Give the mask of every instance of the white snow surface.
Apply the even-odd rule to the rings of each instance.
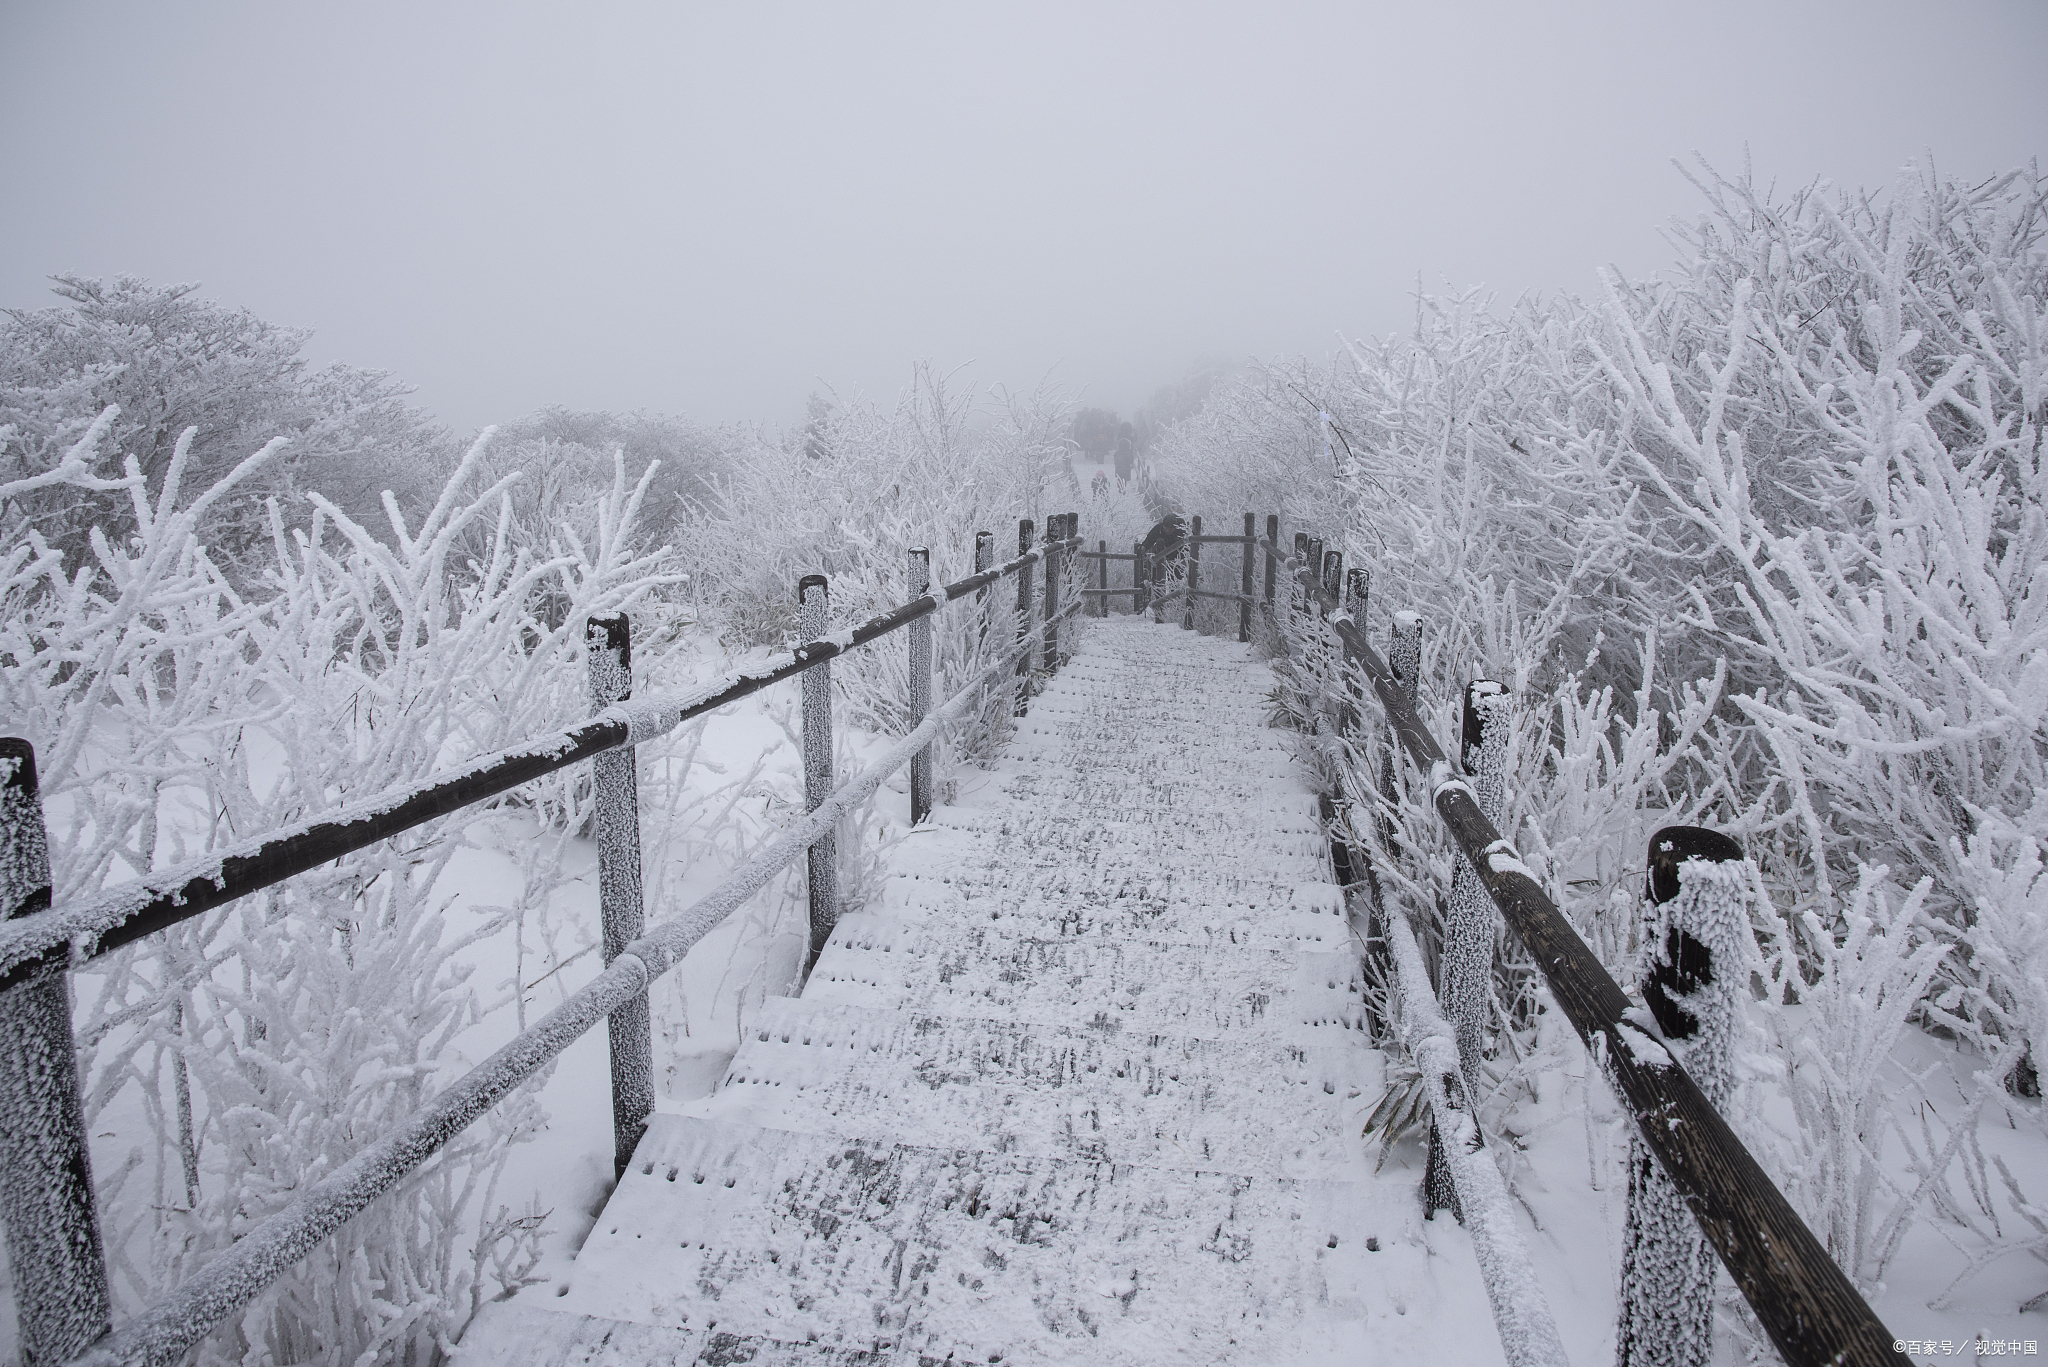
[[[885,897],[840,921],[802,996],[758,1012],[719,1089],[683,1114],[658,1114],[562,1287],[537,1288],[487,1309],[463,1340],[462,1363],[702,1362],[1325,1363],[1501,1360],[1470,1246],[1454,1228],[1425,1234],[1412,1171],[1374,1176],[1359,1130],[1381,1087],[1382,1059],[1364,1040],[1357,961],[1309,787],[1264,711],[1272,676],[1246,649],[1128,618],[1094,623],[1077,656],[1034,703],[994,780],[895,851]]]

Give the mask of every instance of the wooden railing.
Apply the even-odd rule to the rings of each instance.
[[[1075,558],[1097,561],[1098,585],[1080,590],[1095,601],[1097,615],[1107,615],[1111,598],[1130,595],[1134,613],[1154,612],[1155,621],[1164,621],[1167,603],[1177,600],[1183,604],[1182,626],[1193,627],[1196,600],[1204,598],[1234,602],[1239,605],[1239,641],[1250,641],[1254,611],[1259,600],[1253,595],[1258,538],[1254,514],[1246,513],[1243,534],[1203,534],[1201,517],[1190,518],[1188,535],[1179,543],[1181,549],[1169,556],[1147,551],[1143,542],[1134,542],[1131,553],[1109,552],[1106,541],[1099,541],[1096,551],[1078,550]],[[1236,592],[1220,592],[1201,589],[1201,546],[1241,544],[1240,586]],[[1131,584],[1118,588],[1109,587],[1109,566],[1112,561],[1131,562]],[[1276,590],[1272,569],[1268,567],[1263,598],[1270,603]],[[1175,566],[1185,565],[1185,583],[1176,588],[1168,588]],[[1269,517],[1268,536],[1277,535],[1277,517]]]
[[[1492,905],[1530,955],[1556,1001],[1632,1117],[1640,1140],[1791,1367],[1906,1363],[1894,1338],[1673,1054],[1678,1019],[1669,996],[1652,992],[1649,1006],[1632,1000],[1590,950],[1483,810],[1466,769],[1451,760],[1422,723],[1414,694],[1419,662],[1418,626],[1413,613],[1396,614],[1393,638],[1405,668],[1391,669],[1363,635],[1367,577],[1343,574],[1343,554],[1304,532],[1295,534],[1292,554],[1280,544],[1276,517],[1261,540],[1269,586],[1279,565],[1299,595],[1284,616],[1266,605],[1279,635],[1328,631],[1348,680],[1335,682],[1346,706],[1368,686],[1381,704],[1392,741],[1427,778],[1433,809]],[[1381,944],[1366,941],[1409,1002],[1432,998],[1405,912],[1382,904]],[[1427,1079],[1445,1159],[1454,1159],[1448,1135],[1479,1143],[1459,1074],[1457,1050],[1430,1050],[1437,1063]],[[1689,849],[1660,831],[1666,849],[1651,864],[1674,889],[1686,854],[1727,857],[1704,840]],[[1530,1338],[1521,1355],[1501,1310],[1502,1288],[1496,1290],[1496,1316],[1512,1361],[1549,1362],[1551,1346]],[[1674,1360],[1630,1350],[1625,1304],[1623,1363]],[[1689,960],[1682,967],[1695,987],[1710,975],[1710,966]],[[1420,1033],[1434,1040],[1457,1027],[1433,1016]],[[1353,868],[1370,873],[1364,849],[1348,851]],[[1465,933],[1482,934],[1490,957],[1493,927],[1487,923]],[[1640,1177],[1631,1172],[1632,1216]],[[1669,900],[1671,889],[1653,889],[1654,900]],[[1465,729],[1473,740],[1476,724],[1469,710]]]
[[[0,1218],[6,1228],[23,1358],[28,1364],[171,1364],[346,1222],[603,1019],[611,1022],[615,1163],[628,1160],[652,1110],[646,989],[799,854],[811,856],[811,954],[821,947],[836,913],[829,844],[841,818],[908,763],[914,821],[932,809],[930,749],[943,724],[971,709],[1014,668],[1029,678],[1032,649],[1042,647],[1047,673],[1059,667],[1059,630],[1083,600],[1061,607],[1059,587],[1071,564],[1077,514],[1049,518],[1047,539],[1034,547],[1031,522],[1020,523],[1018,556],[995,566],[989,533],[978,534],[975,574],[930,590],[928,553],[910,548],[910,601],[845,631],[826,633],[827,584],[810,575],[798,587],[805,642],[783,656],[691,690],[633,699],[630,688],[630,636],[622,618],[590,623],[591,689],[596,715],[586,722],[94,896],[52,908],[50,868],[32,748],[21,738],[0,738],[0,1103]],[[125,945],[337,858],[585,760],[594,759],[605,969],[593,980],[402,1123],[308,1187],[135,1318],[114,1329],[72,1032],[70,973]],[[795,674],[804,676],[807,813],[702,900],[646,930],[640,894],[638,815],[633,795],[633,747]],[[832,782],[828,674],[833,657],[909,627],[913,727],[881,760],[842,784]],[[983,609],[973,630],[985,637],[992,586],[1014,575],[1020,584],[1018,636],[946,702],[931,709],[930,618],[945,604],[973,594]],[[1032,567],[1040,566],[1042,610],[1032,619]]]
[[[1262,536],[1247,512],[1244,536],[1205,537],[1192,517],[1187,548],[1176,561],[1184,586],[1167,591],[1170,567],[1138,545],[1128,557],[1097,546],[1099,586],[1085,591],[1100,604],[1129,593],[1134,611],[1163,620],[1166,599],[1185,598],[1183,626],[1192,626],[1198,596],[1240,602],[1239,640],[1250,640],[1252,609],[1260,608],[1283,651],[1321,632],[1346,678],[1332,680],[1340,729],[1351,737],[1362,724],[1357,706],[1367,688],[1379,698],[1388,730],[1387,771],[1362,787],[1385,793],[1397,747],[1427,780],[1433,807],[1475,883],[1470,896],[1492,906],[1516,936],[1634,1121],[1649,1169],[1631,1172],[1629,1255],[1683,1263],[1685,1250],[1650,1247],[1663,1234],[1638,1220],[1661,1177],[1730,1274],[1776,1347],[1792,1367],[1905,1363],[1894,1339],[1671,1051],[1689,1027],[1686,997],[1652,989],[1642,1005],[1623,991],[1531,874],[1482,808],[1475,788],[1489,695],[1505,691],[1482,680],[1467,699],[1465,765],[1453,763],[1422,723],[1416,701],[1421,629],[1415,613],[1395,613],[1391,668],[1362,633],[1370,577],[1359,567],[1345,574],[1342,553],[1303,530],[1281,545],[1278,516],[1269,516]],[[1467,1095],[1459,1010],[1446,1009],[1461,987],[1432,985],[1407,912],[1383,898],[1366,850],[1339,838],[1332,856],[1347,873],[1347,900],[1364,902],[1355,920],[1369,968],[1405,1013],[1404,1040],[1421,1072],[1433,1120],[1425,1208],[1451,1208],[1468,1225],[1511,1367],[1549,1367],[1565,1359]],[[1652,840],[1653,902],[1674,898],[1688,860],[1740,858],[1732,840],[1692,828],[1671,828]],[[1649,1338],[1662,1326],[1645,1325],[1625,1286],[1619,1340],[1622,1367],[1692,1360]],[[1245,543],[1237,593],[1201,591],[1200,545]],[[1673,931],[1670,961],[1659,970],[1694,993],[1713,976],[1702,948]],[[1445,935],[1480,937],[1491,961],[1491,921],[1456,923]],[[1106,567],[1111,559],[1132,562],[1132,585],[1110,589]],[[1265,558],[1263,595],[1253,597],[1254,547]],[[1711,1275],[1694,1301],[1711,1313]],[[1290,584],[1288,603],[1276,603],[1276,581]]]

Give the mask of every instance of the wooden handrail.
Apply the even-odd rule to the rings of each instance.
[[[1039,562],[1047,552],[1079,545],[1079,537],[1044,543],[1002,565],[961,579],[827,638],[805,642],[770,664],[734,671],[707,685],[616,705],[585,722],[468,762],[457,768],[217,851],[185,865],[70,903],[0,924],[0,991],[63,961],[76,968],[126,944],[425,823],[618,747],[638,744],[929,615],[944,605]]]
[[[163,1297],[72,1360],[68,1367],[174,1367],[194,1344],[292,1267],[317,1245],[613,1011],[644,996],[650,984],[683,960],[686,952],[798,856],[936,736],[941,726],[974,703],[979,692],[1009,669],[1014,655],[1029,646],[1029,638],[1006,650],[868,769],[845,783],[704,897],[626,946],[598,976],[390,1131],[293,1196],[290,1203],[244,1232],[234,1243]],[[1060,616],[1077,613],[1078,601]]]
[[[1551,993],[1624,1102],[1642,1136],[1790,1367],[1870,1367],[1911,1362],[1862,1296],[1665,1045],[1650,1010],[1630,1000],[1521,862],[1517,852],[1479,808],[1476,796],[1422,723],[1405,691],[1377,652],[1307,562],[1262,537],[1266,552],[1284,561],[1298,582],[1329,615],[1323,623],[1336,632],[1373,687],[1399,742],[1419,769],[1428,774],[1435,810],[1505,919],[1542,971]]]

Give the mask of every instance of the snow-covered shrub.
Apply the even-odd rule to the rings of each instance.
[[[1680,284],[1661,291],[1612,287],[1606,375],[1629,397],[1635,471],[1661,503],[1664,524],[1698,548],[1705,573],[1689,587],[1692,631],[1721,644],[1743,673],[1731,698],[1768,752],[1781,810],[1802,827],[1815,889],[1824,897],[1856,863],[1884,863],[1912,882],[1932,877],[1927,911],[1965,940],[1988,866],[1965,857],[1965,844],[1987,820],[2040,840],[2048,814],[2035,796],[2048,784],[2048,595],[2040,578],[2048,564],[2042,429],[2048,410],[2048,284],[2042,189],[2014,175],[1966,190],[1926,173],[1901,180],[1888,206],[1806,191],[1780,207],[1764,204],[1747,184],[1712,181],[1717,214],[1694,235],[1694,259]],[[1972,995],[1983,1019],[2025,990],[1967,951],[1950,957],[1946,971]]]
[[[316,488],[358,519],[378,519],[381,492],[388,489],[415,515],[437,492],[461,449],[406,399],[407,390],[386,373],[338,364],[316,367],[301,354],[311,331],[283,327],[197,296],[195,285],[156,285],[130,276],[106,280],[59,274],[54,290],[68,306],[0,312],[0,481],[18,481],[45,473],[109,406],[119,409],[104,448],[134,457],[151,488],[160,488],[183,433],[194,433],[184,462],[187,481],[211,488],[249,453],[282,436],[290,445],[239,481],[207,510],[201,536],[223,567],[267,559],[263,500],[281,497],[295,523],[307,515],[304,493]],[[94,526],[117,539],[133,532],[126,501],[100,490],[49,487],[16,495],[52,544],[82,562]]]
[[[642,413],[575,412],[551,406],[499,427],[484,455],[479,475],[486,483],[515,470],[522,476],[509,490],[514,504],[513,545],[542,545],[566,524],[587,538],[593,533],[595,513],[611,485],[615,457],[622,454],[629,470],[653,469],[638,521],[639,550],[675,543],[677,523],[711,492],[715,475],[725,467],[732,434],[704,430],[680,418]],[[486,558],[491,527],[479,524],[463,541],[465,558]]]
[[[1352,349],[1349,360],[1324,373],[1293,364],[1263,366],[1214,393],[1203,410],[1170,430],[1154,454],[1162,485],[1184,510],[1221,518],[1245,510],[1280,513],[1286,542],[1297,529],[1319,535],[1373,575],[1372,622],[1403,609],[1423,613],[1440,672],[1426,675],[1431,693],[1455,693],[1469,677],[1493,676],[1520,686],[1546,668],[1588,656],[1597,633],[1626,640],[1654,621],[1624,578],[1628,493],[1605,473],[1612,458],[1604,432],[1581,430],[1586,398],[1557,380],[1583,357],[1589,322],[1577,308],[1526,306],[1501,319],[1487,313],[1479,295],[1423,301],[1415,335]]]
[[[1600,300],[1528,300],[1497,316],[1471,296],[1421,301],[1415,334],[1358,348],[1332,369],[1272,364],[1225,385],[1153,452],[1162,483],[1180,507],[1207,512],[1273,507],[1375,572],[1369,632],[1383,640],[1385,613],[1412,608],[1426,621],[1422,698],[1428,724],[1449,739],[1465,681],[1500,677],[1518,697],[1508,833],[1612,969],[1626,966],[1639,928],[1625,880],[1640,875],[1642,839],[1658,824],[1696,820],[1736,835],[1761,868],[1769,900],[1758,935],[1840,1008],[1806,1014],[1794,1153],[1834,1155],[1798,1196],[1858,1276],[1876,1276],[1906,1219],[1968,1217],[1940,1193],[1959,1157],[1980,1211],[2032,1209],[1972,1154],[1969,1125],[1916,1151],[1926,1199],[1869,1188],[1883,1127],[1822,1085],[1830,1067],[1867,1088],[1883,1021],[1921,1019],[1968,1045],[1962,1088],[2037,1092],[2041,1020],[2038,850],[2048,841],[2048,709],[2048,513],[2041,461],[2048,402],[2048,282],[2043,189],[2031,170],[1964,186],[1921,170],[1880,199],[1810,187],[1774,203],[1745,179],[1702,178],[1708,212],[1681,239],[1684,261],[1656,282],[1609,281]],[[1385,882],[1427,911],[1448,879],[1448,846],[1412,785],[1386,792],[1370,741],[1343,768],[1368,846],[1383,814],[1394,830],[1375,847]],[[1860,870],[1883,864],[1916,892],[1899,904],[1864,886]],[[1905,920],[1875,936],[1856,927],[1893,909]]]
[[[1888,883],[1888,869],[1864,867],[1833,925],[1810,909],[1788,916],[1763,901],[1774,948],[1763,977],[1768,989],[1758,1005],[1767,1045],[1748,1061],[1752,1069],[1777,1078],[1797,1122],[1788,1142],[1777,1150],[1774,1176],[1842,1267],[1868,1285],[1878,1282],[1927,1192],[1899,1190],[1884,1170],[1884,1145],[1898,1123],[1896,1098],[1913,1080],[1892,1060],[1896,1047],[1947,948],[1919,927],[1932,882],[1925,879],[1902,899]],[[1764,1121],[1752,1114],[1750,1132],[1763,1133]]]
[[[15,518],[0,533],[0,688],[12,725],[37,744],[60,902],[428,773],[452,759],[489,751],[583,715],[582,618],[636,604],[670,578],[663,557],[630,550],[645,481],[629,484],[620,461],[587,543],[568,531],[544,546],[513,545],[508,480],[469,489],[481,442],[416,526],[388,499],[389,536],[380,539],[314,494],[311,525],[289,529],[276,501],[269,503],[271,566],[245,598],[210,559],[201,535],[208,512],[277,454],[271,446],[181,507],[193,433],[184,433],[154,490],[134,457],[117,483],[91,474],[99,423],[49,479],[108,489],[130,500],[132,537],[90,536],[95,563],[71,568],[31,522]],[[169,1286],[462,1070],[446,1045],[484,1010],[459,963],[471,939],[450,932],[430,891],[460,838],[458,817],[432,824],[116,952],[80,979],[89,1121],[138,1107],[156,1138],[155,1152],[97,1156],[103,1216],[118,1298],[130,1307]],[[537,1120],[531,1098],[507,1103],[349,1225],[208,1342],[208,1360],[342,1361],[432,1354],[472,1313],[492,1264],[516,1280],[531,1221],[489,1204],[503,1149]],[[540,784],[540,805],[574,819],[582,777],[562,774]],[[453,548],[468,525],[496,520],[488,558],[457,564]],[[554,597],[569,605],[559,622],[541,610]],[[0,492],[17,509],[18,481]]]
[[[800,440],[779,446],[760,440],[737,452],[706,505],[679,530],[678,539],[703,612],[731,645],[794,643],[797,580],[809,573],[828,575],[834,624],[854,624],[906,600],[908,548],[927,546],[935,585],[972,573],[976,530],[993,531],[997,564],[1016,555],[1018,519],[1029,517],[1041,536],[1047,516],[1087,507],[1064,455],[1065,409],[1048,400],[1014,398],[985,408],[922,368],[912,387],[893,410],[854,402],[819,410]],[[834,661],[834,682],[851,724],[887,734],[904,731],[909,699],[905,651],[893,639]],[[934,624],[935,699],[947,696],[981,668],[989,650],[1012,640],[1013,580],[991,593],[994,624],[983,637],[971,596],[942,610]],[[937,770],[946,773],[949,755],[980,756],[1001,733],[1000,708],[960,728],[941,745]]]

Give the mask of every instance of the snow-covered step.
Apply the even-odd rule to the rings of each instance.
[[[1320,835],[1312,797],[1281,811],[1264,804],[1249,810],[1241,803],[1176,803],[1171,793],[1155,793],[1130,800],[1121,794],[1061,798],[1039,804],[1021,803],[975,814],[985,819],[972,825],[956,820],[937,825],[930,843],[957,848],[965,856],[1031,847],[1054,859],[1081,845],[1115,849],[1145,860],[1165,840],[1169,849],[1186,849],[1214,857],[1219,837],[1230,839],[1233,853],[1314,858],[1327,848]]]
[[[1226,820],[1248,829],[1294,830],[1317,818],[1317,799],[1290,775],[1288,784],[1261,784],[1255,796],[1196,781],[1149,766],[1140,776],[1080,785],[1054,771],[1049,762],[1044,770],[1017,769],[1003,775],[1004,791],[998,799],[983,798],[973,804],[935,810],[932,829],[945,832],[998,834],[1030,819],[1098,820],[1156,826],[1169,816],[1204,822]]]
[[[1402,1236],[1416,1220],[1414,1194],[1365,1185],[1070,1161],[862,1141],[658,1115],[584,1249],[569,1291],[552,1307],[567,1314],[943,1361],[1095,1364],[1356,1362],[1373,1319],[1427,1298],[1427,1254]]]
[[[1105,746],[1098,750],[1085,747],[1086,737],[1017,752],[1010,762],[1015,771],[1028,773],[1036,766],[1061,766],[1061,772],[1050,781],[1068,783],[1081,782],[1099,785],[1130,782],[1135,778],[1157,772],[1246,792],[1251,781],[1275,782],[1299,779],[1288,751],[1277,747],[1240,747],[1221,737],[1210,743],[1145,739],[1141,737],[1119,736],[1111,725],[1097,737]],[[1076,750],[1085,752],[1078,774],[1066,772],[1065,767],[1074,762]]]
[[[806,986],[806,998],[887,1009],[909,1007],[968,1017],[1207,1037],[1236,1032],[1269,1035],[1297,1043],[1336,1043],[1343,1032],[1362,1029],[1362,979],[1358,957],[1351,953],[1306,953],[1255,945],[1207,946],[1121,939],[1012,939],[999,933],[1000,922],[947,924],[862,915],[842,917]]]
[[[1286,736],[1268,726],[1265,707],[1212,710],[1186,709],[1119,709],[1097,705],[1061,707],[1056,700],[1040,699],[1017,725],[1018,750],[1037,751],[1050,748],[1034,744],[1035,738],[1046,737],[1061,745],[1098,740],[1115,742],[1119,752],[1127,747],[1168,753],[1244,746],[1248,753],[1286,753]]]
[[[488,1307],[459,1344],[458,1361],[478,1367],[718,1367],[891,1367],[915,1362],[920,1367],[945,1367],[942,1359],[914,1357],[737,1334],[702,1325],[691,1328],[657,1326],[559,1311],[542,1301],[524,1300]]]
[[[1381,1085],[1381,1057],[1360,1048],[1299,1047],[1255,1039],[1217,1039],[1025,1025],[1011,1020],[965,1020],[913,1011],[883,1011],[775,997],[764,1003],[716,1093],[690,1112],[710,1118],[855,1138],[1108,1162],[1292,1177],[1352,1176],[1363,1153],[1362,1126]]]
[[[986,923],[991,931],[1017,940],[1086,937],[1137,939],[1158,943],[1203,946],[1249,945],[1345,953],[1353,939],[1342,912],[1341,891],[1331,884],[1282,885],[1259,879],[1155,877],[1143,880],[1128,874],[1101,875],[1084,862],[1022,888],[995,878],[961,876],[945,880],[923,875],[900,875],[887,881],[879,907],[885,916],[912,922]]]

